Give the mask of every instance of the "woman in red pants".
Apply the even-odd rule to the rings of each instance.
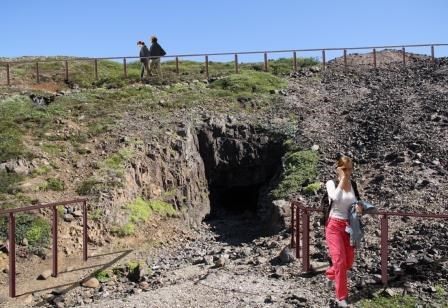
[[[326,270],[326,276],[330,281],[334,281],[336,294],[336,299],[340,307],[347,307],[348,292],[347,277],[347,272],[352,266],[354,259],[354,247],[351,247],[349,241],[349,235],[345,230],[348,225],[348,217],[349,207],[357,200],[354,189],[350,178],[353,170],[353,164],[352,159],[346,156],[342,156],[337,161],[337,166],[338,184],[331,180],[326,183],[326,187],[331,203],[331,208],[326,227],[326,241],[333,265]],[[357,206],[357,211],[361,212],[362,208]]]

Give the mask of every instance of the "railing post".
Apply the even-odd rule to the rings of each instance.
[[[291,203],[291,237],[290,248],[294,248],[295,246],[295,232],[297,232],[298,231],[294,228],[296,227],[295,224],[295,204],[293,200]]]
[[[179,59],[177,56],[175,61],[176,63],[176,73],[179,77],[180,72],[179,67]]]
[[[52,275],[53,277],[57,277],[58,273],[58,246],[57,248],[58,234],[57,229],[58,219],[57,206],[53,206],[52,209],[53,218],[52,225],[52,256],[53,260],[52,261]]]
[[[7,85],[9,86],[11,85],[10,80],[10,65],[8,62],[6,65],[6,69]]]
[[[306,208],[303,210],[302,219],[302,227],[303,231],[302,236],[302,268],[303,272],[308,272],[310,271],[309,250],[309,225],[310,223],[309,214]]]
[[[38,83],[40,82],[39,71],[39,64],[40,63],[36,62],[36,82]]]
[[[9,297],[16,297],[16,251],[16,226],[14,214],[10,212],[9,217],[9,228],[8,232],[9,246]]]
[[[264,71],[267,72],[268,72],[268,59],[267,52],[264,52]]]
[[[209,64],[208,55],[206,55],[205,58],[205,68],[206,78],[209,79]]]
[[[239,67],[238,58],[238,54],[236,54],[234,55],[235,67],[235,73],[238,74],[239,72]]]
[[[431,45],[431,59],[432,63],[435,63],[435,54],[434,45]]]
[[[322,50],[322,67],[324,71],[326,68],[326,54],[325,50]]]
[[[87,227],[87,202],[85,199],[82,204],[83,216],[83,260],[86,261],[87,261],[88,257],[88,250],[87,243],[88,238]]]
[[[69,69],[68,62],[69,61],[65,60],[65,80],[68,81],[69,79]]]
[[[347,50],[345,49],[343,50],[344,64],[344,69],[347,70]]]
[[[375,70],[377,67],[377,59],[376,50],[377,49],[373,48],[373,63]]]
[[[296,258],[300,258],[300,249],[301,245],[300,244],[300,235],[301,231],[300,226],[300,213],[301,209],[300,208],[300,204],[297,204],[296,215]]]
[[[406,64],[406,58],[405,51],[405,47],[402,47],[402,57],[403,65],[405,68]]]
[[[387,286],[388,280],[388,219],[387,215],[383,215],[381,218],[381,279],[383,284]]]
[[[96,59],[94,59],[94,69],[95,79],[97,80],[99,79],[98,72],[98,60]]]
[[[297,55],[295,50],[293,53],[293,68],[294,72],[297,72]]]
[[[128,77],[127,68],[127,59],[125,58],[123,58],[123,62],[124,76],[126,78]]]

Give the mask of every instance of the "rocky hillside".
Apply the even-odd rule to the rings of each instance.
[[[188,281],[205,279],[204,284],[213,285],[207,274],[222,282],[214,288],[229,284],[229,292],[234,292],[234,275],[250,273],[251,279],[260,281],[263,290],[272,282],[276,291],[271,297],[262,296],[241,282],[241,294],[251,294],[246,303],[242,297],[228,304],[304,306],[322,306],[331,302],[327,290],[314,288],[324,283],[323,275],[297,279],[299,262],[291,263],[288,254],[276,258],[287,242],[288,202],[274,200],[299,195],[311,206],[318,206],[324,182],[334,177],[334,158],[337,152],[349,154],[355,161],[355,176],[363,196],[381,209],[440,213],[446,211],[447,181],[448,61],[439,58],[435,66],[425,57],[406,54],[407,66],[403,69],[398,52],[385,51],[378,56],[381,64],[377,71],[368,65],[369,56],[349,56],[349,70],[345,71],[340,58],[332,61],[324,71],[314,66],[289,75],[283,73],[282,61],[277,76],[248,68],[241,73],[207,80],[170,81],[165,84],[125,84],[107,80],[88,89],[82,87],[60,88],[57,93],[27,88],[1,88],[0,201],[4,207],[64,199],[81,195],[89,197],[90,224],[89,235],[91,244],[98,247],[137,247],[144,242],[151,242],[152,248],[144,247],[143,256],[159,246],[161,256],[146,264],[151,269],[137,278],[128,274],[129,268],[111,272],[100,288],[87,292],[77,289],[64,298],[67,306],[97,302],[114,293],[118,299],[143,291],[154,290],[161,301],[176,288],[189,288]],[[446,235],[444,223],[394,218],[391,222],[391,273],[394,280],[392,294],[406,290],[413,301],[440,302],[438,290],[447,288],[447,247],[441,239]],[[378,224],[376,218],[368,217],[366,242],[352,278],[356,301],[378,293],[377,276],[379,272]],[[28,225],[19,237],[25,257],[34,251],[25,247],[45,246],[49,231],[44,225],[49,213],[42,212],[37,217],[24,219]],[[75,254],[80,245],[80,220],[74,208],[61,209],[60,232],[72,234],[61,243],[67,256]],[[319,230],[314,241],[313,261],[326,261]],[[175,249],[160,246],[175,239],[180,229],[193,233]],[[62,303],[57,294],[42,302]],[[280,293],[282,282],[294,291],[284,294]],[[196,303],[201,306],[210,301],[208,293]],[[225,297],[216,297],[218,306],[227,303]],[[186,304],[177,297],[171,304]],[[316,232],[320,228],[317,221],[312,225]],[[192,273],[176,272],[187,267]],[[5,231],[5,222],[1,222],[0,231]],[[39,294],[32,301],[42,301]],[[48,234],[41,237],[31,237],[36,234]],[[49,251],[39,251],[45,257]]]

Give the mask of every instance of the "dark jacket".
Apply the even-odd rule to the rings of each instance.
[[[151,57],[160,57],[166,55],[166,53],[160,45],[156,42],[153,42],[149,50],[149,53]]]
[[[142,62],[148,61],[150,59],[144,59],[142,58],[149,57],[150,55],[150,51],[148,49],[146,45],[143,45],[140,50],[140,55],[139,55],[141,59],[139,60]]]

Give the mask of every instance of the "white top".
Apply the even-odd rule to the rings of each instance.
[[[334,201],[329,216],[334,218],[343,219],[348,219],[348,211],[353,202],[357,201],[354,191],[352,186],[349,192],[347,192],[340,188],[336,187],[333,180],[330,180],[326,183],[326,187],[329,198]]]

